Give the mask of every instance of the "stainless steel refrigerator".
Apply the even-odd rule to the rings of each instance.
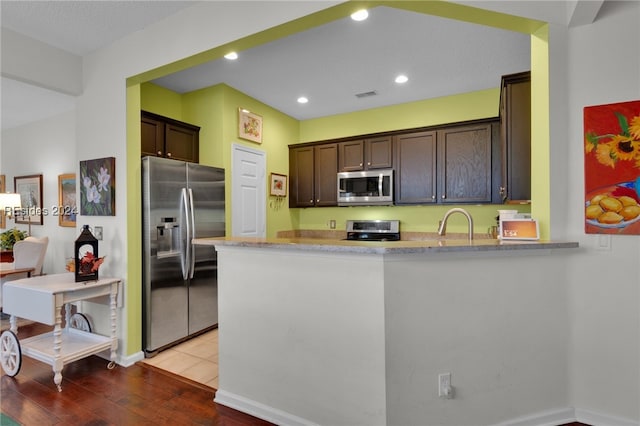
[[[225,236],[225,192],[224,169],[157,157],[143,157],[142,162],[143,249],[143,345],[146,356],[152,356],[160,350],[216,325],[218,321],[217,286],[217,254],[212,246],[196,246],[191,243],[192,238]]]

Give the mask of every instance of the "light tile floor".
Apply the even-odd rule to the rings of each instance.
[[[143,362],[213,388],[218,389],[218,328],[175,346],[165,350],[153,357],[144,359]]]

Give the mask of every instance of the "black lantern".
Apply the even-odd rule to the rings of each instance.
[[[95,259],[98,259],[98,241],[94,236],[89,229],[89,225],[83,225],[82,231],[78,238],[75,241],[74,247],[75,259],[75,281],[78,282],[93,280],[98,280],[98,268],[94,268],[94,263]]]

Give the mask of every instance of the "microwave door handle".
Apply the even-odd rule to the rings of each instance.
[[[381,174],[383,173],[379,174],[378,185],[378,192],[379,196],[383,196],[383,174]]]

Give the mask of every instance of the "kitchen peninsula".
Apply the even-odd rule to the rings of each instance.
[[[545,409],[561,397],[566,360],[561,341],[566,334],[559,324],[566,324],[566,265],[579,244],[571,242],[549,242],[449,239],[385,242],[363,242],[298,238],[258,239],[226,238],[202,238],[193,243],[214,246],[218,253],[219,313],[219,388],[214,401],[280,424],[381,425],[420,424],[421,418],[446,418],[449,424],[490,424]],[[450,372],[454,399],[438,397],[438,374]]]

